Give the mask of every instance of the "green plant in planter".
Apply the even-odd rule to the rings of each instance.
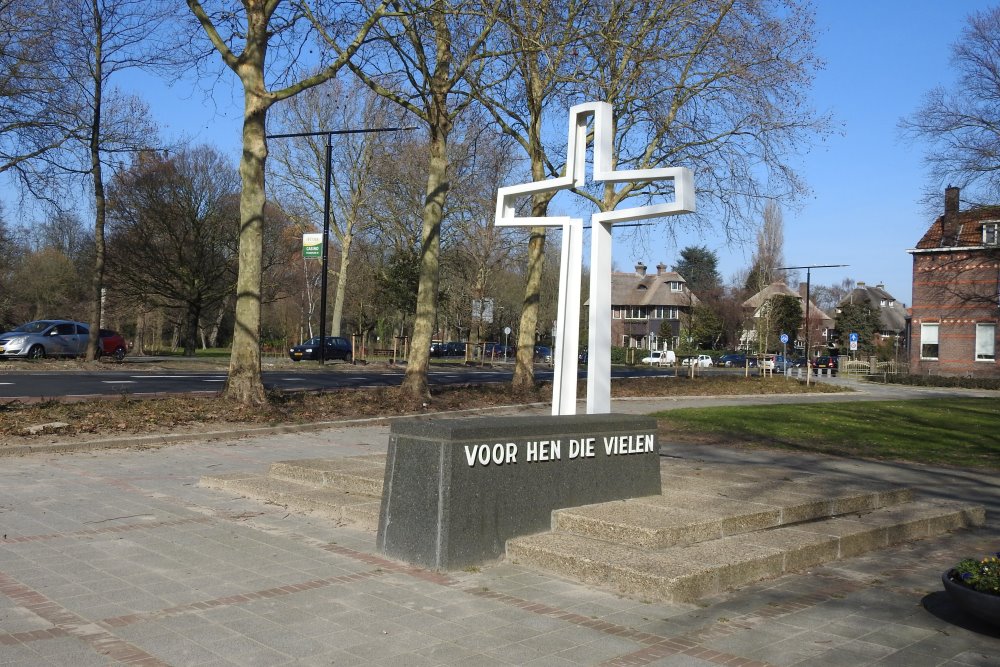
[[[969,558],[960,561],[954,568],[954,579],[968,587],[981,592],[1000,595],[1000,551],[992,556],[987,557],[980,560]]]

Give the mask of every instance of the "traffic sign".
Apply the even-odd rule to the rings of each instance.
[[[853,332],[849,334],[849,336],[850,342],[855,343],[859,342],[859,334],[855,332]]]
[[[787,344],[789,341],[789,337],[786,333],[782,333],[779,338],[780,342],[783,344]]]

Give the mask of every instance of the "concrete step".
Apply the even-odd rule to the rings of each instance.
[[[267,476],[243,473],[203,476],[198,485],[232,492],[253,499],[286,507],[294,511],[310,511],[341,524],[352,524],[363,530],[376,531],[378,526],[380,505],[380,498],[358,493],[346,493],[338,490],[303,484]]]
[[[885,507],[909,501],[913,493],[907,488],[874,489],[859,487],[819,488],[796,482],[781,481],[776,483],[768,482],[697,491],[664,488],[662,495],[556,510],[553,514],[553,530],[640,547],[657,548],[694,543],[781,526]]]
[[[935,536],[951,530],[985,524],[984,509],[945,501],[920,501],[884,507],[842,516],[726,536],[693,543],[656,548],[626,544],[593,537],[558,531],[516,538],[507,542],[507,558],[515,562],[539,567],[594,585],[609,587],[621,593],[643,599],[680,602],[688,602],[756,581],[879,549],[906,541]]]
[[[305,459],[272,463],[268,472],[269,477],[320,488],[331,488],[349,494],[354,493],[380,498],[384,476],[385,464],[385,454],[332,459]]]

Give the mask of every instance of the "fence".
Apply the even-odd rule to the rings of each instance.
[[[894,360],[886,361],[878,361],[874,358],[867,360],[854,359],[854,360],[840,358],[839,367],[840,374],[851,376],[865,376],[909,374],[909,364],[904,362],[899,362]]]

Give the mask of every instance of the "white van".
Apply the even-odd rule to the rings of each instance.
[[[674,350],[651,350],[649,355],[641,360],[641,363],[647,363],[651,365],[674,365],[676,362],[676,356]]]

